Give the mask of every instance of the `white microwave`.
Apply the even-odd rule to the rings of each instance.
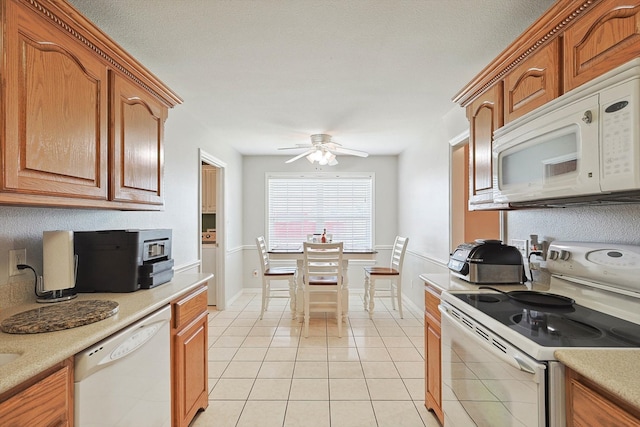
[[[493,165],[494,203],[509,203],[514,207],[532,205],[561,205],[580,202],[619,201],[640,201],[640,57],[576,89],[498,129],[494,134]]]

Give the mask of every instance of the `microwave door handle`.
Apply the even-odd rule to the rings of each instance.
[[[441,315],[445,317],[447,321],[451,322],[452,326],[480,344],[484,349],[516,369],[535,375],[536,370],[529,365],[519,354],[513,354],[514,350],[510,345],[511,354],[506,354],[496,349],[487,342],[479,337],[470,330],[460,326],[456,320],[449,313],[447,309],[439,305],[438,308],[441,313]]]

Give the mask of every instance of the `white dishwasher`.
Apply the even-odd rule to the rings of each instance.
[[[171,409],[170,330],[171,309],[167,306],[142,319],[76,355],[75,360],[75,393],[74,416],[76,425],[82,427],[104,426],[115,427],[162,427],[171,425]]]

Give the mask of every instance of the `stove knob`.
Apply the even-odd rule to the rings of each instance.
[[[548,254],[548,258],[552,260],[556,260],[558,257],[558,251],[554,250],[550,250]]]
[[[560,259],[565,260],[569,260],[570,256],[570,252],[569,251],[561,250],[560,253]]]

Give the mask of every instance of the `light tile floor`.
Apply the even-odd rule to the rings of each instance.
[[[341,338],[337,338],[337,325],[332,313],[314,313],[311,320],[309,338],[302,337],[302,324],[290,318],[287,300],[272,300],[263,320],[259,320],[260,294],[245,294],[224,311],[209,310],[209,408],[196,416],[190,427],[361,427],[439,427],[434,415],[424,408],[424,350],[423,315],[404,307],[404,320],[388,305],[391,301],[376,299],[376,310],[372,321],[364,310],[362,294],[351,294],[349,304],[349,316]]]

